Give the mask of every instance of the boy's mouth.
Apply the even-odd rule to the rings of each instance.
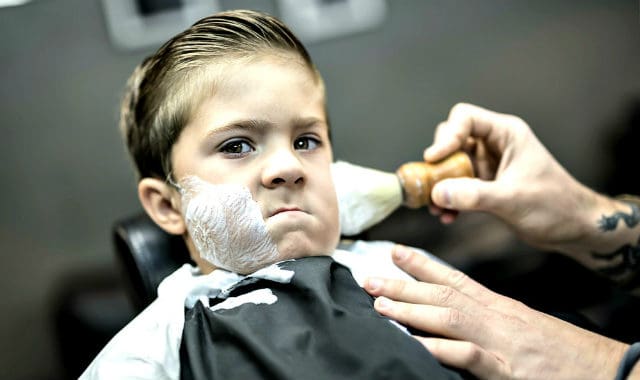
[[[294,212],[298,211],[303,212],[305,211],[295,206],[284,206],[286,207],[281,207],[269,213],[269,217],[272,217],[279,214],[290,212]]]

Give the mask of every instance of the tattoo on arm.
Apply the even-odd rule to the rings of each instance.
[[[605,232],[614,230],[617,228],[618,222],[621,218],[623,220],[627,227],[632,228],[636,226],[640,221],[640,209],[636,204],[631,205],[632,210],[631,214],[626,213],[622,212],[617,212],[610,216],[605,216],[604,214],[598,222],[599,229]]]
[[[635,245],[625,245],[613,252],[606,254],[597,253],[593,252],[591,256],[595,259],[601,260],[609,262],[619,261],[615,259],[622,258],[617,264],[610,264],[599,269],[598,270],[601,274],[613,279],[622,279],[622,281],[627,288],[634,288],[640,285],[640,278],[638,275],[640,268],[640,241]]]
[[[635,245],[627,244],[610,253],[600,253],[592,252],[591,254],[594,259],[609,263],[598,270],[601,274],[623,284],[625,288],[633,289],[640,286],[640,238]],[[619,220],[623,220],[625,224],[628,228],[634,228],[640,221],[640,210],[637,205],[631,204],[631,213],[617,212],[610,216],[602,216],[598,222],[598,226],[602,232],[607,232],[612,231],[617,228]]]

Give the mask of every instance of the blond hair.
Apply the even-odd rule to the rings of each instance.
[[[263,13],[245,10],[223,12],[204,18],[168,41],[136,68],[128,80],[126,91],[121,104],[120,128],[140,178],[153,177],[164,179],[171,175],[171,150],[195,109],[207,96],[213,93],[216,79],[209,69],[214,64],[251,58],[264,52],[277,51],[291,54],[302,61],[314,74],[318,81],[322,81],[305,47],[283,23],[274,17]]]

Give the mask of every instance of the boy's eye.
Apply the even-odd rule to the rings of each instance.
[[[317,139],[312,137],[306,136],[305,137],[301,137],[295,140],[293,146],[294,144],[294,149],[299,150],[311,150],[315,149],[320,145],[320,141]]]
[[[255,149],[247,142],[242,140],[234,140],[226,143],[220,148],[220,152],[233,155],[243,155],[251,152]]]

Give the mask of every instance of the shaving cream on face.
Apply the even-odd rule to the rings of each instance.
[[[277,261],[279,257],[277,247],[269,234],[259,206],[245,186],[234,184],[211,184],[195,176],[188,176],[181,180],[179,187],[182,198],[182,210],[188,231],[201,257],[217,267],[242,274],[251,273]]]

